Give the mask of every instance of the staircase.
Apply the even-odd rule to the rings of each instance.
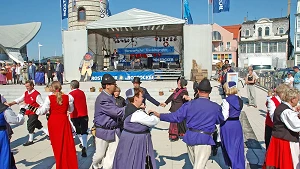
[[[154,80],[177,80],[178,78],[178,77],[182,76],[182,72],[179,68],[179,70],[174,69],[168,70],[170,69],[166,69],[162,70],[155,70],[154,73]]]

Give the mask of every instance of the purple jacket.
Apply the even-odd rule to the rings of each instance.
[[[99,95],[96,100],[95,105],[94,124],[96,128],[96,137],[100,138],[107,141],[115,141],[115,135],[116,133],[119,138],[120,134],[121,120],[123,116],[125,111],[125,107],[121,108],[120,108],[116,105],[116,101],[114,97],[104,91],[99,94]]]

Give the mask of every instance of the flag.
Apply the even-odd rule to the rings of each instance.
[[[111,16],[111,12],[109,8],[109,0],[107,0],[106,10],[107,16]]]
[[[42,46],[44,45],[41,45],[39,42],[38,45],[39,47],[43,47]]]
[[[61,0],[61,8],[62,20],[68,18],[68,2],[70,1],[66,0]]]
[[[184,0],[184,19],[186,20],[186,24],[193,24],[193,20],[190,12],[188,0]]]
[[[214,0],[213,3],[213,13],[217,13],[229,11],[230,7],[230,0]]]
[[[76,4],[76,0],[72,0],[72,11],[75,12],[77,7]]]

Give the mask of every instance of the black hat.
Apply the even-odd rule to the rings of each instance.
[[[212,88],[210,82],[207,78],[204,78],[198,85],[198,87],[197,87],[199,91],[210,92],[211,92]]]
[[[299,67],[298,66],[294,66],[293,69],[299,69]]]
[[[109,74],[105,74],[102,76],[102,80],[101,84],[104,85],[108,84],[112,84],[116,83],[116,80]]]
[[[134,77],[132,81],[132,83],[141,83],[139,84],[143,83],[141,82],[139,77]]]

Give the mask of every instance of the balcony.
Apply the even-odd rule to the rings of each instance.
[[[222,47],[216,47],[212,49],[212,52],[234,52],[238,49],[235,47],[228,47],[230,48]]]

